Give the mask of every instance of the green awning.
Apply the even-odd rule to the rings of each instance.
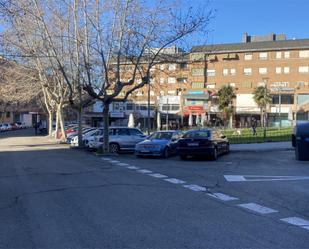
[[[207,55],[207,60],[209,61],[213,61],[217,60],[217,59],[216,55],[212,54],[211,55]]]
[[[230,53],[228,57],[230,58],[228,59],[237,59],[238,57],[236,53]]]
[[[184,100],[185,99],[200,100],[207,100],[209,99],[209,95],[207,94],[186,94],[188,95],[183,95]]]
[[[205,56],[205,54],[201,53],[197,53],[195,54],[191,54],[191,60],[193,61],[197,61],[204,60]]]

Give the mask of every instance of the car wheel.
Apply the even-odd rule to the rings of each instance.
[[[169,149],[170,148],[166,147],[163,152],[162,155],[163,158],[168,158],[170,155]]]
[[[119,153],[120,149],[118,144],[114,143],[112,143],[109,145],[109,149],[111,153]]]
[[[182,160],[186,160],[187,158],[187,156],[185,155],[180,155],[180,159]]]
[[[217,148],[214,148],[214,150],[212,156],[212,160],[217,160],[218,158],[218,152]]]

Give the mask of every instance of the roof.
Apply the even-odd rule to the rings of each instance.
[[[270,51],[274,50],[303,49],[309,49],[309,39],[300,39],[296,40],[292,40],[272,41],[254,42],[246,43],[241,43],[219,44],[209,45],[197,46],[193,46],[190,53],[202,52],[206,52],[210,54],[215,54],[231,52],[236,52],[259,51]]]

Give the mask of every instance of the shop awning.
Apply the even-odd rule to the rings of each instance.
[[[209,99],[209,95],[207,94],[186,94],[188,95],[184,95],[182,96],[186,99],[201,100],[207,100]]]

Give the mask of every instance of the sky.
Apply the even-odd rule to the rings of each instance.
[[[287,38],[290,39],[297,38],[295,39],[309,38],[309,0],[209,0],[209,6],[216,11],[214,19],[211,20],[209,27],[210,30],[206,44],[233,43],[241,42],[243,32],[246,32],[250,35],[263,35],[271,33],[281,34],[282,33],[286,34]],[[201,1],[191,0],[191,4],[201,5]],[[205,0],[202,4],[207,4],[207,0]]]

